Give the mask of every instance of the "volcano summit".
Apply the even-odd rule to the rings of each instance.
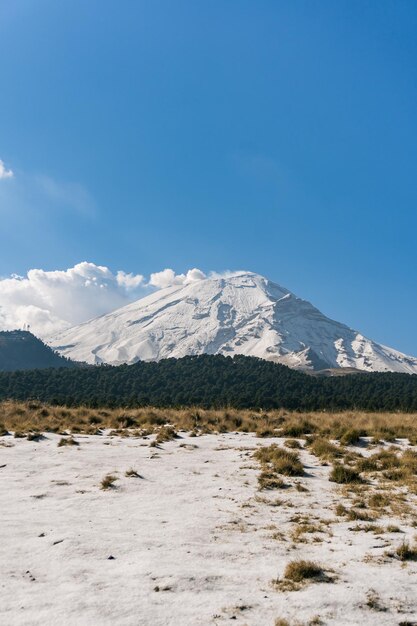
[[[246,355],[279,362],[298,369],[317,370],[328,368],[353,368],[366,371],[385,371],[417,373],[417,358],[409,356],[375,342],[343,324],[329,319],[311,304],[278,285],[257,274],[249,272],[238,272],[226,277],[211,277],[165,288],[107,314],[66,330],[49,339],[48,344],[62,354],[74,360],[96,364],[107,363],[112,364],[133,363],[139,360],[152,361],[172,357],[203,354]]]

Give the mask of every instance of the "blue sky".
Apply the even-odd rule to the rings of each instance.
[[[0,177],[0,277],[26,273],[30,268],[66,269],[84,260],[133,274],[147,274],[169,267],[180,273],[197,266],[202,271],[248,269],[265,275],[317,305],[325,314],[353,326],[372,338],[406,352],[417,354],[416,312],[417,226],[417,5],[416,1],[271,1],[127,0],[15,0],[0,3],[1,96],[0,101],[0,158],[14,177]]]

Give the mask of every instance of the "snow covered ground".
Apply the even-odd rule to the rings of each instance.
[[[416,529],[400,518],[378,519],[378,525],[397,524],[402,532],[352,532],[357,523],[335,515],[335,506],[342,501],[340,487],[328,481],[330,468],[304,450],[300,451],[307,475],[296,479],[284,479],[291,487],[267,492],[258,492],[259,464],[251,457],[255,447],[281,441],[242,433],[190,437],[183,433],[180,438],[163,444],[160,448],[150,447],[147,439],[76,435],[79,446],[57,447],[60,436],[49,434],[40,442],[0,437],[1,594],[0,623],[4,625],[61,625],[185,626],[234,624],[253,626],[273,626],[277,618],[286,618],[290,624],[388,624],[417,623],[417,561],[402,562],[385,554],[408,539],[412,542]],[[287,563],[298,558],[319,562],[333,582],[312,582],[295,591],[280,591],[270,582],[281,577]],[[301,543],[290,538],[302,516],[322,527],[322,532],[308,534]],[[114,489],[100,490],[101,479],[110,472],[118,477]],[[124,476],[133,467],[141,477]]]

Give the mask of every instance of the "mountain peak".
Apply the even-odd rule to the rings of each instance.
[[[417,373],[417,358],[407,356],[376,343],[344,325],[326,317],[310,303],[297,297],[287,289],[254,272],[240,271],[221,275],[215,275],[159,290],[113,312],[62,332],[50,340],[49,344],[61,353],[75,360],[93,363],[133,363],[139,360],[147,361],[207,353],[228,355],[241,354],[263,358],[301,369],[354,368],[369,371],[393,371]]]

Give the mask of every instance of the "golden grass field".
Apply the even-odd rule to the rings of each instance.
[[[132,409],[117,408],[117,409],[100,408],[52,406],[34,401],[24,402],[6,401],[0,403],[0,429],[26,434],[34,431],[65,432],[95,434],[101,429],[112,429],[117,434],[124,436],[143,436],[147,430],[149,435],[170,424],[175,429],[202,434],[232,432],[255,432],[259,437],[278,436],[297,437],[307,435],[338,439],[344,444],[355,443],[355,438],[362,436],[393,443],[398,438],[407,438],[411,444],[417,444],[417,414],[403,413],[375,413],[359,411],[298,413],[283,410],[261,411],[228,409],[218,410],[204,410],[197,408],[175,409],[162,409],[151,407]]]

